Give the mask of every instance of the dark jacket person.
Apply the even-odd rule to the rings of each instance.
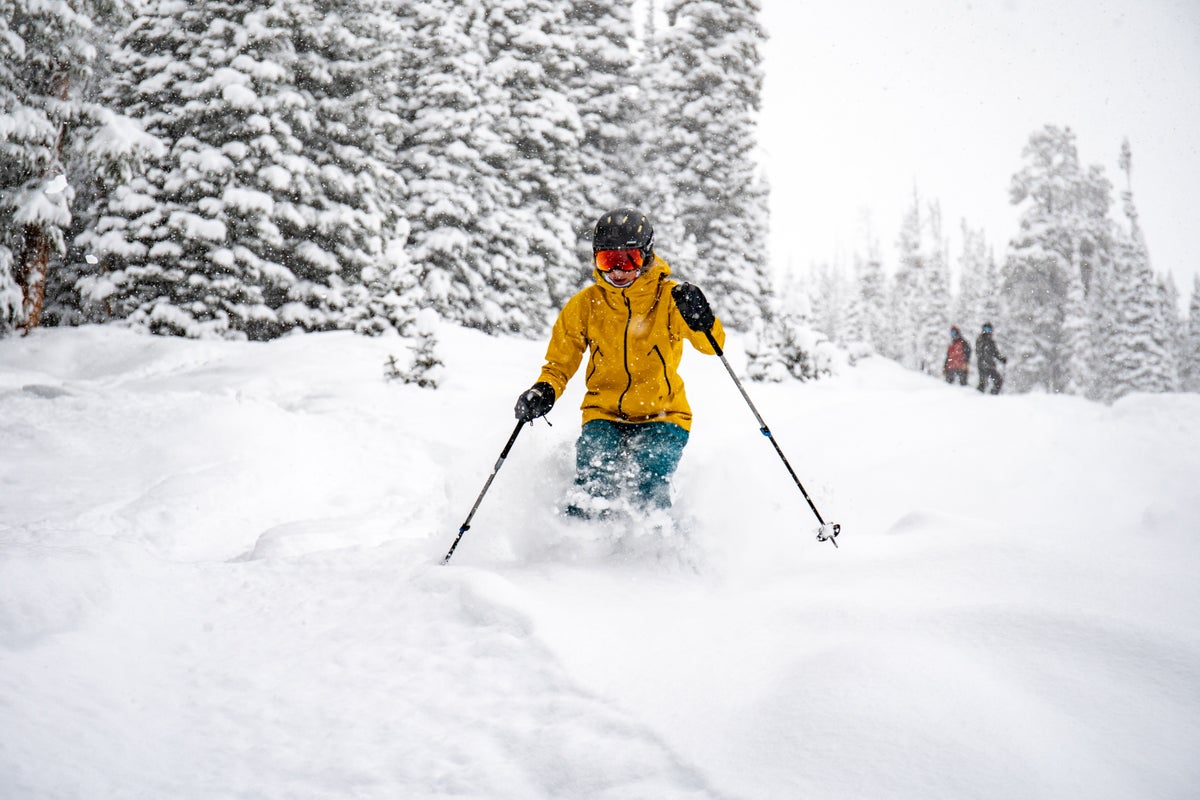
[[[1007,363],[1006,357],[1000,353],[994,339],[992,326],[990,322],[985,322],[976,341],[977,368],[979,375],[979,383],[977,388],[981,392],[985,392],[988,384],[991,384],[990,394],[999,394],[1003,383],[1003,378],[996,367],[996,362]]]

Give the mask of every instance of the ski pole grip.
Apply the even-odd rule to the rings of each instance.
[[[711,329],[703,331],[708,341],[713,348],[717,356],[723,356],[723,350],[717,342],[712,334]]]

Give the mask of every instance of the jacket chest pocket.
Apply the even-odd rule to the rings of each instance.
[[[601,370],[601,365],[604,359],[603,352],[598,345],[593,343],[589,357],[589,365],[585,380],[590,385],[594,375]]]
[[[654,345],[647,355],[651,358],[656,366],[656,370],[661,376],[665,390],[664,397],[668,398],[673,395],[673,388],[670,376],[670,371],[665,357],[658,345]]]

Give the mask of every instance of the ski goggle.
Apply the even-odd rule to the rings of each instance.
[[[632,271],[641,269],[644,263],[643,253],[640,249],[632,248],[633,249],[601,250],[594,253],[596,268],[602,272],[608,272],[613,270]]]

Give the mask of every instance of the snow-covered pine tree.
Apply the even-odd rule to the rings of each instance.
[[[853,252],[853,270],[846,324],[846,345],[856,354],[882,353],[888,332],[886,321],[889,291],[882,264],[881,247],[869,212],[864,211],[860,220],[860,229],[856,239],[862,245]]]
[[[531,323],[527,314],[506,308],[504,295],[489,282],[493,265],[487,255],[495,250],[490,226],[497,217],[496,206],[515,202],[515,194],[494,162],[503,160],[512,149],[494,133],[491,108],[485,107],[485,46],[487,31],[480,0],[433,0],[412,5],[414,31],[412,56],[404,77],[408,89],[411,144],[403,156],[403,170],[408,192],[407,215],[411,225],[410,254],[426,303],[445,319],[483,330],[520,328]]]
[[[362,121],[361,79],[336,66],[336,80],[351,83],[319,90],[321,55],[302,65],[295,50],[324,37],[333,59],[341,45],[328,41],[328,33],[300,31],[323,18],[306,5],[219,0],[186,6],[169,0],[149,0],[122,37],[122,66],[105,95],[118,108],[140,119],[168,147],[168,154],[104,199],[102,214],[90,243],[102,259],[103,278],[92,287],[90,300],[108,305],[114,316],[159,333],[265,339],[297,327],[315,331],[361,324],[363,268],[385,250],[389,212],[362,205],[379,201],[364,192],[382,176],[364,167],[365,154],[353,152],[361,131],[337,131],[337,120],[318,119],[332,102],[350,125]]]
[[[630,126],[637,138],[635,155],[630,158],[630,166],[635,170],[632,195],[622,196],[617,203],[636,207],[648,213],[655,228],[657,252],[678,270],[689,271],[697,259],[697,245],[695,239],[687,234],[680,213],[679,197],[674,188],[673,177],[667,167],[670,152],[674,144],[667,134],[670,121],[664,111],[674,103],[671,87],[664,81],[662,31],[658,17],[664,0],[646,0],[642,5],[644,13],[641,38],[635,52],[634,72],[637,90],[626,119],[636,122]],[[676,277],[687,279],[678,273]]]
[[[1064,391],[1069,357],[1063,342],[1063,313],[1070,270],[1078,268],[1086,291],[1090,293],[1092,273],[1110,251],[1111,224],[1108,219],[1111,185],[1097,166],[1084,173],[1078,158],[1073,131],[1049,125],[1032,134],[1022,153],[1026,163],[1013,177],[1010,189],[1010,203],[1022,207],[1019,232],[1009,244],[1009,252],[1002,273],[1002,287],[1009,348],[1009,383],[1016,392],[1039,388],[1054,392]]]
[[[928,203],[927,254],[928,274],[927,293],[920,344],[920,353],[929,353],[933,361],[932,372],[940,374],[947,342],[949,323],[958,325],[964,337],[969,338],[969,329],[962,327],[962,321],[951,319],[952,300],[948,253],[948,245],[944,236],[940,203],[935,200]]]
[[[1010,357],[1008,372],[1009,383],[1013,391],[1029,391],[1038,387],[1048,390],[1060,390],[1063,364],[1059,356],[1062,332],[1062,307],[1069,263],[1054,250],[1039,247],[1037,241],[1049,235],[1049,230],[1040,222],[1031,222],[1010,244],[1010,252],[1004,268],[1003,291]],[[1053,303],[1046,298],[1054,298],[1059,302]]]
[[[746,337],[745,348],[747,377],[752,381],[777,383],[783,381],[788,375],[788,369],[780,350],[782,335],[781,316],[768,323],[763,319],[756,319]]]
[[[404,89],[398,83],[401,72],[400,55],[409,49],[410,30],[386,0],[303,0],[290,2],[295,84],[305,101],[296,133],[313,163],[315,180],[299,184],[309,191],[295,203],[305,222],[290,233],[308,266],[292,266],[299,279],[311,284],[316,303],[302,295],[280,311],[285,320],[310,330],[334,327],[369,333],[404,327],[410,322],[419,298],[409,297],[408,309],[395,302],[397,285],[411,283],[395,273],[408,263],[396,258],[407,236],[407,223],[400,216],[404,195],[403,181],[395,167],[395,149],[403,145],[406,136],[395,99]]]
[[[1110,360],[1112,364],[1112,383],[1107,388],[1106,397],[1112,401],[1132,392],[1168,392],[1177,389],[1176,371],[1169,347],[1169,332],[1163,324],[1160,287],[1148,263],[1145,248],[1139,237],[1122,238],[1117,247],[1117,272],[1120,288],[1117,294],[1118,321],[1113,333]]]
[[[1200,274],[1193,276],[1193,285],[1190,297],[1188,314],[1181,348],[1180,367],[1181,387],[1183,391],[1200,392]]]
[[[0,336],[19,327],[27,331],[39,324],[52,267],[58,266],[67,248],[66,230],[71,223],[71,209],[75,194],[70,157],[97,135],[98,130],[108,122],[119,128],[122,122],[86,100],[85,88],[98,56],[101,33],[95,20],[120,14],[123,0],[53,0],[46,2],[11,0],[0,4]]]
[[[396,236],[382,255],[379,263],[365,270],[362,277],[366,291],[367,314],[355,327],[356,332],[368,334],[379,334],[391,329],[406,334],[412,326],[423,295],[423,289],[419,284],[406,247],[408,230],[406,222],[402,221],[395,231]]]
[[[437,314],[432,308],[424,308],[415,313],[413,328],[417,338],[411,363],[406,367],[401,367],[394,356],[390,356],[384,367],[385,378],[389,380],[396,379],[408,384],[415,384],[423,388],[437,389],[444,377],[445,370],[444,364],[437,352],[437,330],[440,322]]]
[[[1168,331],[1171,359],[1175,367],[1176,391],[1180,391],[1182,377],[1180,372],[1183,355],[1183,342],[1186,325],[1186,317],[1180,314],[1180,304],[1181,296],[1173,274],[1169,273],[1162,274],[1159,280],[1160,294],[1160,306],[1164,328]]]
[[[755,320],[746,341],[747,373],[749,379],[760,382],[780,382],[789,376],[800,381],[816,380],[834,374],[835,362],[845,358],[823,333],[810,326],[802,314],[775,313],[769,323],[760,318]]]
[[[101,198],[96,228],[80,240],[100,258],[99,268],[84,287],[83,302],[156,332],[199,336],[208,334],[265,336],[277,330],[278,320],[264,298],[264,278],[282,276],[283,269],[276,259],[264,260],[250,235],[243,241],[241,224],[230,230],[226,202],[243,206],[234,213],[243,220],[262,218],[265,229],[274,206],[270,193],[252,179],[247,186],[242,167],[252,165],[265,147],[282,154],[270,116],[260,112],[261,97],[277,95],[282,75],[271,59],[285,44],[284,30],[268,28],[250,36],[244,24],[248,9],[235,1],[182,6],[167,0],[149,0],[119,38],[120,50],[113,55],[119,67],[104,92],[104,102],[141,120],[148,132],[163,143],[165,155]],[[281,184],[290,183],[292,171],[281,164],[270,174]],[[285,281],[277,279],[275,290],[286,295]]]
[[[1103,250],[1095,254],[1087,272],[1088,282],[1084,284],[1086,303],[1086,314],[1089,321],[1089,340],[1087,352],[1090,356],[1090,362],[1083,369],[1090,375],[1090,387],[1086,396],[1090,399],[1106,402],[1111,399],[1108,392],[1113,383],[1114,367],[1114,336],[1119,324],[1120,315],[1118,302],[1119,284],[1114,256],[1116,245],[1111,240]]]
[[[494,0],[486,4],[488,59],[485,74],[493,93],[491,123],[507,150],[488,160],[503,175],[512,192],[512,201],[497,205],[491,224],[491,267],[489,281],[511,319],[510,330],[534,336],[542,333],[554,313],[580,286],[590,270],[582,269],[576,258],[576,231],[585,215],[579,176],[583,125],[572,101],[569,80],[582,68],[575,56],[562,3],[555,0]]]
[[[128,22],[128,14],[107,13],[94,19],[96,44],[100,53],[83,87],[83,96],[89,100],[82,105],[93,125],[75,125],[64,149],[64,160],[69,184],[74,191],[66,254],[47,275],[43,324],[74,325],[108,320],[112,315],[106,308],[85,301],[84,296],[103,278],[101,261],[88,247],[89,237],[97,226],[105,197],[117,187],[129,185],[134,176],[143,172],[148,159],[160,157],[166,152],[162,142],[145,132],[138,121],[103,106],[97,100],[100,88],[113,81],[118,66],[112,57],[117,36]]]
[[[1169,392],[1178,389],[1177,372],[1173,356],[1173,327],[1164,308],[1165,291],[1151,269],[1149,258],[1132,193],[1130,148],[1127,140],[1122,144],[1121,167],[1126,176],[1126,188],[1123,194],[1123,207],[1129,223],[1129,231],[1122,231],[1115,250],[1115,261],[1117,280],[1117,321],[1113,331],[1110,360],[1113,368],[1112,381],[1106,393],[1109,399],[1115,400],[1131,392]]]
[[[854,297],[854,288],[844,268],[839,264],[823,263],[812,268],[808,285],[810,289],[809,300],[812,310],[812,323],[814,328],[822,333],[831,341],[842,346],[857,337],[851,326],[851,309]]]
[[[914,193],[914,204],[905,212],[896,243],[898,264],[892,283],[892,291],[890,320],[893,333],[891,347],[892,357],[910,369],[923,369],[928,360],[922,358],[920,350],[921,334],[924,311],[924,301],[927,294],[927,278],[924,259],[921,250],[921,208],[919,199]]]
[[[999,296],[999,269],[983,229],[972,228],[965,219],[960,222],[962,248],[959,258],[959,288],[954,318],[958,321],[965,336],[971,339],[981,331],[983,323],[990,322],[994,325],[1003,326]]]
[[[579,152],[578,174],[581,208],[563,210],[575,223],[575,250],[578,256],[577,286],[582,285],[590,275],[592,226],[604,211],[623,206],[640,206],[643,198],[637,187],[643,169],[639,145],[640,133],[647,118],[640,107],[632,43],[634,39],[633,4],[631,0],[570,0],[566,5],[567,31],[573,42],[577,60],[575,70],[565,78],[570,100],[578,113],[583,128]],[[648,207],[643,210],[655,219],[654,209]]]
[[[1092,369],[1097,360],[1093,348],[1093,335],[1087,300],[1081,275],[1078,268],[1067,270],[1067,290],[1063,315],[1062,341],[1064,349],[1069,355],[1064,366],[1063,392],[1074,395],[1089,396],[1094,392],[1095,378]]]
[[[898,240],[899,264],[892,285],[891,319],[892,331],[889,356],[909,368],[932,374],[940,374],[949,328],[949,280],[941,237],[940,208],[936,202],[927,204],[928,218],[922,214],[922,200],[914,187],[913,203],[904,216]]]
[[[849,313],[852,336],[848,344],[853,345],[857,342],[866,343],[875,353],[884,353],[889,334],[887,323],[889,288],[877,247],[865,255],[856,254],[855,285]]]
[[[666,0],[665,9],[669,26],[661,33],[661,48],[655,56],[660,63],[658,76],[667,100],[654,109],[666,125],[658,157],[645,168],[665,172],[672,178],[677,225],[683,228],[683,240],[695,241],[695,261],[676,267],[689,280],[700,285],[716,300],[717,311],[731,328],[745,329],[766,312],[771,288],[766,254],[767,236],[766,186],[756,171],[754,117],[760,106],[762,81],[761,50],[766,34],[759,20],[760,0]]]

